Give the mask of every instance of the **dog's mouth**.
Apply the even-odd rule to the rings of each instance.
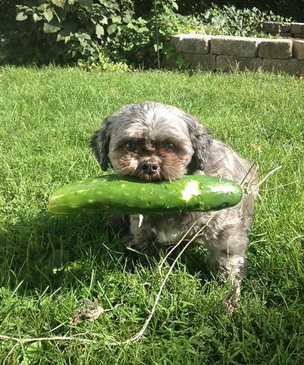
[[[138,179],[146,182],[167,181],[172,181],[180,179],[185,173],[183,166],[177,160],[172,163],[166,164],[162,159],[154,157],[154,158],[145,159],[141,159],[140,161],[132,159],[133,160],[128,159],[120,160],[120,164],[114,166],[115,173],[121,176],[132,176]]]
[[[150,182],[157,181],[168,180],[164,178],[159,173],[151,175],[147,174],[140,173],[135,176],[139,178],[139,179],[144,181],[146,182]]]
[[[166,172],[161,169],[158,170],[153,173],[144,173],[141,171],[137,171],[133,174],[131,175],[141,180],[150,183],[150,182],[165,181],[174,181],[179,179],[182,178],[183,175],[166,174]]]
[[[145,166],[139,166],[136,168],[130,168],[120,169],[115,171],[118,175],[123,176],[131,176],[136,178],[142,181],[149,182],[159,181],[170,180],[175,180],[166,175],[160,167],[154,166],[147,167]]]
[[[154,168],[148,171],[141,169],[137,169],[132,175],[140,180],[147,182],[161,181],[166,180],[170,180],[163,172],[160,168]]]

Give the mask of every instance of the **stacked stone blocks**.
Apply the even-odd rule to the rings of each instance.
[[[260,31],[264,32],[271,35],[280,35],[283,37],[288,37],[304,39],[304,23],[292,23],[286,22],[282,23],[274,21],[264,21],[262,25],[259,30]]]
[[[199,67],[203,69],[215,71],[229,71],[236,68],[242,71],[247,70],[280,71],[290,74],[304,74],[304,40],[288,39],[276,39],[258,38],[225,36],[216,36],[197,34],[183,34],[171,36],[171,43],[181,55],[184,61],[190,64],[191,69]]]

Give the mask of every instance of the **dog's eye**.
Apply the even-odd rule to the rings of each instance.
[[[131,152],[135,150],[136,148],[136,143],[132,141],[129,141],[125,143],[124,147],[127,152]]]
[[[163,146],[165,150],[169,152],[173,152],[175,147],[173,143],[165,143]]]

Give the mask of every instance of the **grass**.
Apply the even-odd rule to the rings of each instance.
[[[304,84],[295,77],[258,73],[229,74],[157,72],[137,73],[88,73],[78,69],[62,69],[49,67],[44,69],[26,68],[3,68],[0,72],[0,334],[22,338],[70,336],[97,340],[97,343],[85,344],[75,341],[42,341],[18,345],[12,341],[1,341],[0,346],[0,361],[9,364],[258,364],[304,364],[304,281],[303,256],[304,178],[303,137]],[[110,347],[105,342],[128,339],[140,330],[153,305],[161,280],[155,268],[134,267],[122,252],[119,237],[102,228],[102,216],[53,217],[45,209],[47,197],[62,184],[97,175],[100,171],[88,147],[90,136],[100,126],[102,119],[125,104],[144,100],[153,100],[178,106],[194,115],[212,130],[215,138],[222,139],[242,155],[259,164],[261,174],[282,164],[282,169],[270,177],[261,187],[248,253],[248,272],[243,284],[241,306],[231,317],[218,305],[225,297],[226,289],[221,287],[204,266],[202,252],[194,248],[188,250],[172,273],[160,299],[159,304],[144,336],[139,342],[124,346]],[[114,308],[94,321],[71,326],[69,320],[82,298],[93,301],[97,298],[104,309]]]

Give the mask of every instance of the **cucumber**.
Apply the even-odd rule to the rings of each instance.
[[[84,180],[65,185],[49,197],[47,208],[51,213],[67,215],[89,211],[130,214],[151,214],[185,212],[199,212],[211,210],[217,210],[233,206],[240,202],[242,195],[242,190],[239,185],[229,180],[200,175],[188,175],[179,180],[171,182],[167,181],[146,182],[130,177],[119,177],[115,175],[107,175],[103,176]]]

